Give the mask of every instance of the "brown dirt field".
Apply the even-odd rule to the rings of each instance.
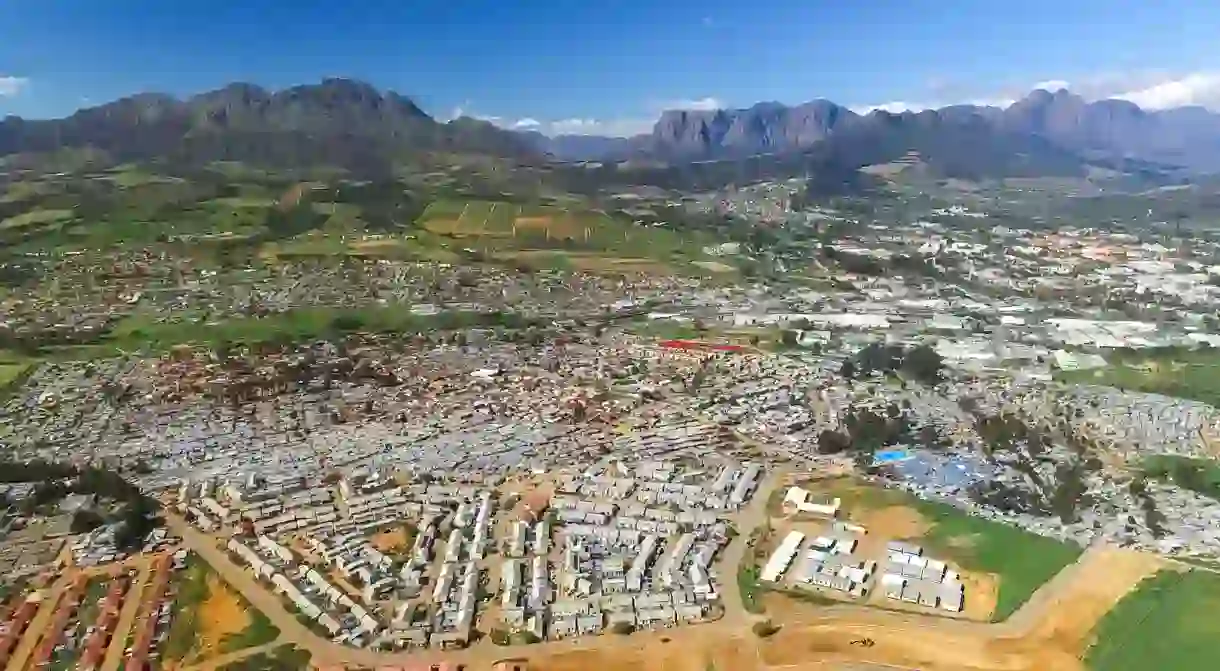
[[[406,530],[400,527],[373,535],[370,539],[370,543],[379,551],[385,553],[392,553],[397,552],[403,549],[407,546]]]
[[[193,654],[194,659],[198,659],[219,651],[222,643],[227,636],[242,632],[249,625],[249,618],[245,608],[236,594],[214,573],[208,576],[209,597],[199,606],[199,619],[200,627],[197,639],[197,647]]]
[[[981,621],[990,621],[997,604],[1000,580],[992,574],[977,573],[964,571],[959,568],[960,580],[965,586],[965,598],[963,611],[958,616]]]
[[[1084,669],[1080,660],[1090,643],[1090,634],[1098,620],[1141,580],[1155,572],[1163,563],[1154,556],[1114,549],[1092,550],[1065,580],[1049,587],[1054,593],[1032,601],[1030,607],[1007,624],[991,625],[915,617],[902,614],[854,609],[812,625],[787,627],[760,645],[761,658],[767,665],[802,665],[813,655],[832,663],[867,662],[933,671],[1044,671],[1072,671]],[[876,643],[871,649],[851,645],[850,640],[868,637]]]
[[[299,183],[287,190],[277,203],[277,207],[282,210],[287,210],[297,205],[302,199],[305,193],[309,190],[310,186],[308,183]]]
[[[702,632],[691,631],[691,635],[681,635],[676,631],[653,634],[638,634],[623,638],[621,646],[597,650],[575,650],[529,659],[529,671],[706,671],[713,668],[719,671],[746,671],[757,668],[757,656],[751,641],[743,637],[716,635],[712,631]],[[660,642],[663,637],[673,637],[669,643]]]
[[[551,227],[554,219],[548,216],[528,216],[526,217],[516,217],[514,220],[514,227],[521,229],[547,229]]]
[[[514,224],[514,229],[517,234],[533,231],[540,232],[545,231],[550,238],[558,240],[563,239],[570,239],[574,240],[584,238],[586,227],[567,217],[539,216],[515,217]]]

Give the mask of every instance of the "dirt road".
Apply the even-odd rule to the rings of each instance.
[[[182,667],[179,671],[214,671],[220,669],[229,664],[263,653],[270,652],[284,644],[277,639],[273,642],[228,653],[219,655],[200,663]]]

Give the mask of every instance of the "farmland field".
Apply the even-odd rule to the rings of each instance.
[[[502,250],[564,251],[611,255],[624,260],[619,266],[679,257],[692,259],[700,255],[699,248],[708,241],[689,239],[665,228],[639,226],[594,210],[571,209],[550,205],[520,205],[506,202],[441,200],[431,203],[418,220],[418,225],[428,232],[445,236],[476,239],[479,245]]]
[[[72,210],[52,209],[36,209],[6,219],[0,222],[0,229],[8,230],[25,228],[34,225],[52,223],[72,218],[74,214]]]
[[[1172,669],[1176,671],[1200,671],[1217,668],[1216,658],[1220,653],[1220,621],[1214,616],[1220,605],[1220,575],[1203,571],[1188,572],[1162,571],[1142,583],[1103,618],[1094,631],[1095,640],[1084,661],[1095,671],[1142,671],[1146,669]]]

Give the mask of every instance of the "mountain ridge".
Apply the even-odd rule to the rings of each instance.
[[[1106,153],[1115,158],[1130,158],[1173,165],[1201,172],[1220,171],[1220,115],[1197,105],[1149,112],[1126,100],[1108,99],[1089,102],[1067,90],[1050,91],[1038,89],[1007,107],[960,104],[929,110],[892,113],[876,109],[863,114],[823,98],[793,106],[770,102],[744,108],[709,110],[669,110],[662,113],[649,134],[594,143],[602,153],[584,157],[591,160],[625,158],[642,155],[671,160],[710,160],[768,153],[806,150],[842,129],[858,130],[861,126],[883,128],[896,120],[926,118],[929,113],[952,123],[968,124],[983,120],[1000,133],[1036,135],[1069,151]]]
[[[480,154],[532,164],[597,161],[624,164],[614,176],[645,175],[666,165],[696,176],[695,183],[706,184],[703,174],[725,175],[734,180],[765,176],[768,163],[809,174],[821,170],[837,175],[869,165],[891,163],[915,154],[933,174],[972,179],[1017,176],[1083,176],[1090,164],[1153,171],[1180,166],[1196,172],[1220,171],[1220,116],[1198,106],[1148,112],[1125,100],[1087,101],[1068,91],[1037,90],[1006,108],[956,104],[935,110],[894,113],[877,110],[862,114],[823,98],[793,106],[767,101],[746,108],[718,110],[671,110],[661,113],[650,133],[627,138],[574,135],[550,137],[534,132],[518,132],[465,116],[445,122],[433,118],[408,97],[353,79],[332,78],[274,91],[243,81],[181,99],[158,93],[137,94],[53,120],[27,120],[12,116],[0,121],[0,155],[52,152],[64,147],[97,149],[116,161],[161,159],[192,164],[216,161],[245,161],[270,167],[337,166],[364,175],[393,175],[398,164],[421,154]],[[699,169],[699,162],[752,160],[739,169]],[[791,157],[780,161],[753,161],[766,156]]]
[[[63,119],[29,120],[9,116],[0,122],[0,155],[52,151],[62,148],[92,147],[120,160],[142,160],[162,158],[191,162],[222,160],[251,160],[272,165],[289,165],[314,162],[336,164],[359,173],[384,174],[392,172],[394,160],[406,154],[422,152],[469,152],[528,159],[544,158],[525,138],[481,120],[462,118],[443,123],[432,118],[410,99],[392,91],[382,92],[369,84],[353,79],[329,78],[318,84],[300,85],[276,91],[241,82],[181,99],[158,93],[142,93],[81,110]]]

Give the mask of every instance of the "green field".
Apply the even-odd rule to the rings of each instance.
[[[737,576],[737,582],[744,608],[748,613],[760,614],[766,611],[761,599],[763,589],[759,583],[759,568],[756,563],[746,559],[738,569]]]
[[[1144,671],[1148,670],[1209,671],[1220,667],[1220,618],[1215,617],[1220,608],[1220,575],[1207,571],[1176,572],[1163,571],[1146,580],[1103,618],[1094,631],[1095,640],[1085,659],[1087,666],[1094,671]]]
[[[1055,376],[1066,382],[1112,386],[1128,390],[1159,394],[1201,401],[1214,405],[1220,405],[1220,351],[1209,349],[1193,350],[1171,349],[1153,353],[1118,352],[1109,357],[1111,365],[1099,370],[1060,372]]]
[[[270,652],[252,656],[242,660],[236,661],[221,667],[221,671],[303,671],[311,668],[310,663],[311,656],[309,652],[288,644],[276,648]]]
[[[925,546],[928,555],[948,560],[952,564],[972,572],[993,574],[1000,581],[996,607],[991,617],[996,622],[1005,620],[1024,604],[1036,590],[1082,554],[1080,546],[1037,535],[1015,527],[973,516],[949,505],[922,500],[901,491],[870,487],[856,487],[846,491],[834,491],[834,496],[841,496],[846,507],[872,509],[894,506],[907,506],[918,512],[929,528],[919,538],[904,539]]]

